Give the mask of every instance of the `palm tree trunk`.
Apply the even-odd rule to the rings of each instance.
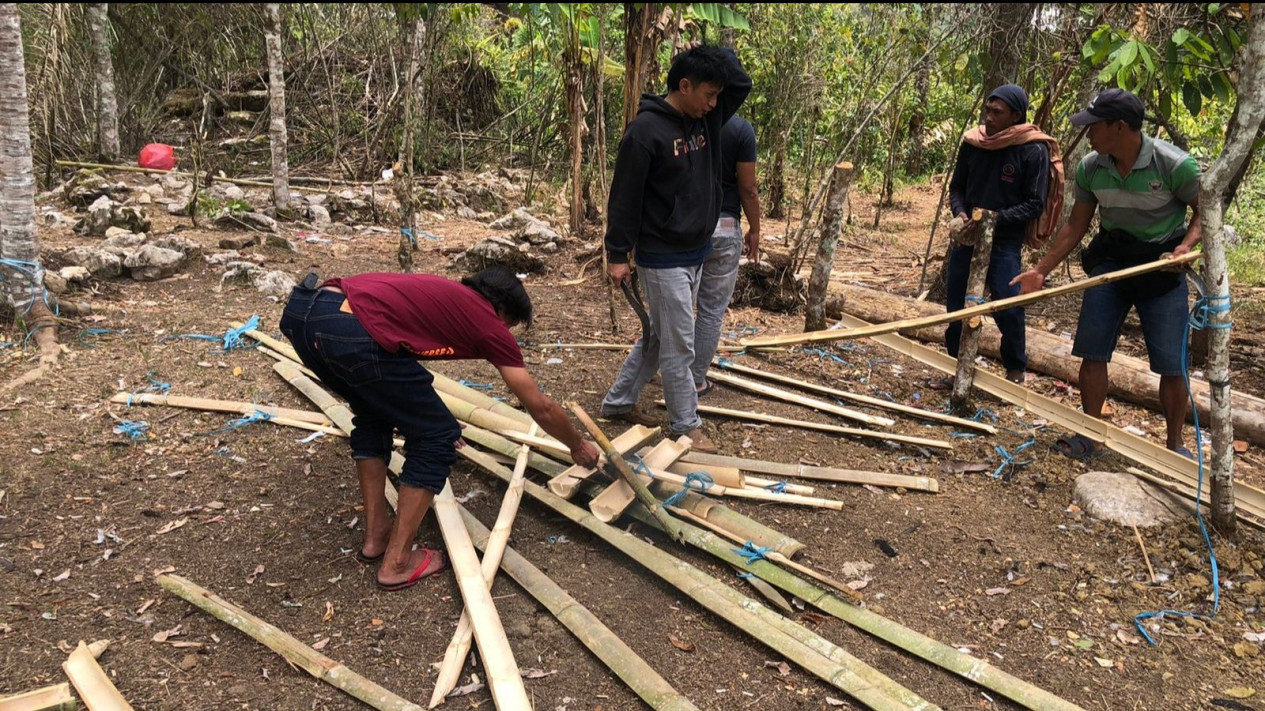
[[[46,303],[35,218],[33,164],[31,150],[24,57],[19,13],[17,3],[0,3],[0,217],[0,277],[16,315],[24,322],[40,350],[41,360],[53,363],[57,358],[56,322]]]
[[[282,48],[282,27],[279,4],[270,3],[266,5],[267,19],[265,34],[269,74],[270,112],[269,130],[272,161],[274,204],[278,213],[289,210],[291,200],[289,186],[289,175],[287,150],[288,138],[286,119],[284,64]]]
[[[118,129],[118,112],[111,53],[107,32],[107,19],[108,3],[89,3],[88,8],[93,46],[96,60],[97,110],[100,158],[105,162],[114,162],[120,156],[120,143]]]

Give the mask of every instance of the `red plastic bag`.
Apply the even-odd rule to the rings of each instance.
[[[145,146],[140,152],[138,161],[139,167],[160,170],[173,170],[175,163],[174,148],[167,144],[153,143]]]

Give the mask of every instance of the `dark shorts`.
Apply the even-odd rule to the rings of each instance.
[[[1096,286],[1085,292],[1071,355],[1090,361],[1110,362],[1122,328],[1130,309],[1136,307],[1144,336],[1151,371],[1159,375],[1180,376],[1184,374],[1183,345],[1188,317],[1188,297],[1186,280],[1183,276],[1174,288],[1153,296],[1139,297],[1128,280]],[[1109,261],[1094,267],[1092,276],[1116,270],[1117,266]]]
[[[340,310],[345,298],[341,293],[297,287],[293,290],[280,321],[280,329],[294,347],[303,363],[326,385],[346,401],[354,414],[350,443],[353,459],[391,458],[394,432],[398,429],[404,440],[405,463],[400,474],[400,483],[438,493],[443,488],[457,457],[455,445],[461,434],[461,428],[433,388],[433,377],[415,358],[403,351],[392,355],[373,340],[353,315]]]

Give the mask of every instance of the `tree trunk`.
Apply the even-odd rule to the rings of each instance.
[[[769,206],[767,217],[773,220],[782,219],[786,214],[784,209],[786,196],[785,185],[785,165],[789,139],[789,131],[781,131],[778,135],[778,141],[774,152],[772,164],[767,177],[767,199]]]
[[[950,399],[952,409],[959,415],[965,415],[972,409],[970,396],[975,374],[975,358],[977,354],[982,321],[982,317],[977,316],[962,322],[956,375]],[[993,233],[998,213],[977,208],[973,217],[978,238],[974,247],[966,289],[966,302],[982,302],[990,262]]]
[[[943,314],[943,307],[923,301],[918,301],[862,287],[841,286],[841,300],[832,300],[826,305],[827,316],[835,318],[843,311],[873,324]],[[1116,353],[1108,365],[1109,396],[1143,406],[1157,413],[1163,411],[1158,396],[1159,375],[1151,374],[1147,360]],[[1075,385],[1078,381],[1079,359],[1071,355],[1071,341],[1034,327],[1026,330],[1028,369]],[[1232,395],[1233,427],[1237,437],[1265,447],[1265,399],[1238,392]],[[980,333],[979,352],[992,358],[1000,358],[1000,332],[990,323]],[[1208,384],[1202,381],[1191,381],[1201,423],[1207,424],[1210,417]],[[945,325],[938,325],[900,333],[906,336],[928,343],[943,345]]]
[[[654,21],[658,14],[657,4],[653,3],[636,4],[626,2],[623,7],[626,21],[625,34],[625,79],[624,122],[625,127],[635,118],[646,79],[647,47],[647,38],[652,36]]]
[[[1029,35],[1032,25],[1031,21],[1034,9],[1034,3],[1002,3],[995,5],[996,11],[989,40],[989,65],[981,88],[983,97],[1000,85],[1018,80],[1023,49]]]
[[[270,112],[269,133],[272,161],[274,205],[278,213],[287,212],[290,208],[289,172],[287,152],[288,138],[286,119],[284,64],[282,48],[282,26],[279,4],[271,3],[266,4],[267,19],[265,35],[269,76],[269,106]]]
[[[35,219],[33,164],[31,150],[23,45],[18,6],[14,3],[0,3],[0,216],[0,272],[8,300],[39,348],[42,362],[56,362],[58,350],[55,320],[44,299],[43,268],[39,260],[39,247]]]
[[[909,139],[909,153],[906,160],[907,173],[912,176],[920,176],[923,169],[924,154],[926,105],[925,98],[929,96],[930,88],[930,78],[933,64],[929,58],[925,58],[920,64],[915,79],[915,95],[917,99],[914,103],[908,127]]]
[[[418,91],[416,85],[422,62],[422,55],[426,32],[425,20],[420,16],[416,19],[410,43],[408,68],[403,85],[404,97],[403,140],[399,153],[400,170],[393,178],[397,200],[400,204],[400,221],[401,231],[397,251],[397,260],[403,273],[412,272],[413,260],[412,252],[417,249],[417,233],[415,221],[415,193],[414,178]]]
[[[810,278],[807,291],[805,325],[805,332],[817,331],[825,328],[825,312],[824,308],[830,276],[833,267],[835,250],[843,227],[844,210],[847,196],[854,173],[853,164],[845,162],[835,165],[829,196],[821,225],[819,248]]]
[[[1252,25],[1244,51],[1233,123],[1228,127],[1226,141],[1220,157],[1210,166],[1201,183],[1200,210],[1203,231],[1204,279],[1209,291],[1207,298],[1207,327],[1211,329],[1210,348],[1211,352],[1207,372],[1212,398],[1211,428],[1212,440],[1211,506],[1214,526],[1223,535],[1232,536],[1236,529],[1233,477],[1233,430],[1228,349],[1230,338],[1230,295],[1222,219],[1225,193],[1243,163],[1252,160],[1252,140],[1265,124],[1265,3],[1252,3],[1251,8]]]
[[[120,143],[118,129],[118,112],[112,60],[107,28],[108,3],[89,3],[87,7],[90,20],[92,40],[96,63],[97,107],[99,151],[102,162],[116,162],[120,154]]]
[[[583,138],[588,132],[584,117],[585,111],[583,92],[583,61],[580,53],[578,29],[572,22],[568,22],[566,28],[567,36],[563,59],[565,67],[565,97],[567,106],[571,171],[570,227],[573,238],[581,238],[584,217],[583,186]]]

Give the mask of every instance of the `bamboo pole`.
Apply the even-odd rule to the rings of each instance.
[[[1193,488],[1197,485],[1196,463],[1151,441],[1131,434],[1109,423],[1052,400],[996,375],[982,371],[976,374],[976,384],[980,389],[1061,426],[1103,443],[1108,448],[1143,466],[1151,468]],[[944,372],[952,372],[956,362],[948,356],[899,336],[888,334],[874,338],[880,343]],[[1239,510],[1256,518],[1265,519],[1265,491],[1236,481],[1235,490]],[[847,324],[865,324],[860,319],[844,314],[841,322]]]
[[[318,376],[300,361],[296,361],[283,354],[263,345],[259,345],[257,350],[262,353],[277,360],[290,360],[296,363],[303,373],[314,380],[319,380]]]
[[[764,553],[766,558],[782,566],[809,576],[827,585],[844,594],[857,603],[863,602],[864,598],[859,592],[836,580],[811,568],[795,562],[775,551],[768,551]],[[745,546],[746,542],[726,531],[687,511],[669,507],[687,520],[699,525],[736,543],[741,546]]]
[[[480,569],[480,564],[467,530],[462,522],[450,484],[446,483],[445,487],[435,498],[432,506],[444,540],[449,559],[466,608],[470,613],[474,636],[478,644],[493,699],[498,709],[531,709],[530,703],[514,656],[494,602]]]
[[[707,378],[746,390],[832,414],[867,424],[885,427],[892,426],[896,422],[889,418],[873,416],[813,398],[808,397],[714,370],[709,370]]]
[[[667,513],[660,502],[652,495],[646,486],[629,467],[627,463],[584,409],[579,404],[573,404],[572,409],[577,418],[588,430],[604,453],[606,458],[605,466],[608,471],[613,468],[617,473],[616,482],[612,487],[618,491],[619,479],[628,485],[635,497],[659,523],[661,527],[673,540],[680,542],[680,534],[675,521]]]
[[[64,682],[59,684],[15,695],[0,698],[0,711],[74,711],[79,705],[69,689],[69,684]]]
[[[280,418],[294,422],[300,422],[326,426],[330,425],[330,420],[321,413],[242,402],[149,393],[135,393],[120,392],[110,398],[111,403],[134,405],[164,406],[198,410],[249,415],[258,410],[274,418]]]
[[[180,576],[169,574],[158,575],[156,581],[161,587],[238,630],[282,656],[289,663],[300,668],[317,679],[327,682],[372,707],[386,711],[422,711],[422,707],[414,704],[350,670],[342,664],[318,652],[289,634],[208,590]]]
[[[649,706],[657,711],[695,711],[696,707],[602,623],[600,619],[557,584],[513,549],[506,547],[500,567],[542,605]],[[463,507],[459,510],[477,548],[486,548],[490,531]]]
[[[757,472],[808,479],[838,482],[870,484],[877,486],[900,487],[908,489],[935,493],[939,490],[938,481],[929,477],[892,474],[773,462],[691,452],[682,457],[682,461],[704,465],[711,464],[734,466],[749,472]]]
[[[810,496],[816,492],[815,487],[805,485],[793,484],[783,480],[774,480],[751,476],[743,475],[743,479],[747,488],[764,489],[779,489],[785,493],[789,493]],[[682,463],[678,463],[678,466],[687,466]]]
[[[702,467],[697,465],[692,466],[675,461],[667,466],[658,466],[657,468],[663,469],[670,473],[685,477],[692,473],[700,472],[708,475],[714,483],[728,487],[745,487],[747,483],[741,471],[735,467],[715,466]]]
[[[951,408],[958,414],[963,414],[971,409],[970,395],[976,369],[975,360],[978,350],[982,316],[975,316],[962,321],[955,378],[950,397]],[[974,227],[979,233],[979,238],[973,249],[965,293],[968,298],[974,298],[983,303],[983,297],[991,256],[994,230],[997,218],[997,212],[975,208],[972,216]]]
[[[90,711],[132,711],[133,707],[125,700],[97,662],[88,645],[81,641],[79,645],[62,665],[64,672]]]
[[[93,169],[103,169],[112,171],[164,175],[172,175],[197,180],[197,176],[187,172],[175,170],[165,170],[145,168],[137,166],[119,165],[56,160],[55,164],[62,167]],[[214,181],[252,187],[260,187],[273,188],[272,183],[243,179],[238,179],[215,176]],[[299,190],[317,193],[329,193],[328,188],[317,188],[291,185],[290,190]]]
[[[491,588],[509,539],[510,534],[522,497],[522,484],[531,448],[523,444],[519,453],[484,555],[480,563],[481,571],[487,587]],[[473,633],[469,608],[463,611],[438,672],[435,688],[430,700],[429,708],[436,708],[456,686],[463,666],[472,645]],[[534,435],[538,430],[534,423],[528,433]]]
[[[736,410],[711,406],[699,405],[698,412],[706,414],[715,414],[733,418],[791,427],[816,430],[864,438],[876,439],[938,449],[951,450],[953,446],[950,442],[893,433],[868,430],[787,418],[744,410]],[[656,403],[662,406],[664,401],[656,399]]]
[[[1085,290],[1103,284],[1115,282],[1162,269],[1192,262],[1199,258],[1200,252],[1193,252],[1176,258],[1159,260],[1028,294],[990,302],[985,304],[931,317],[904,320],[885,324],[867,324],[846,329],[817,331],[779,336],[764,336],[739,339],[740,344],[749,347],[781,346],[870,337],[966,319],[1032,303],[1053,297]]]
[[[573,465],[558,476],[551,479],[547,484],[551,491],[565,499],[570,499],[581,482],[596,472],[597,468],[585,468],[578,465]],[[629,429],[614,438],[611,443],[621,457],[639,448],[653,437],[658,434],[660,428],[650,428],[640,425],[632,425]]]
[[[631,486],[622,478],[614,482],[600,494],[591,499],[589,508],[600,521],[610,522],[619,516],[634,500],[635,494]],[[647,468],[661,468],[673,462],[690,448],[690,439],[683,436],[674,441],[665,439],[656,444],[642,459],[641,464]]]
[[[804,628],[799,637],[793,636],[789,627],[773,625],[771,621],[780,616],[686,562],[649,543],[598,520],[590,513],[554,495],[545,488],[525,481],[525,493],[594,534],[688,595],[705,608],[720,616],[816,676],[874,709],[936,708],[905,689],[894,695],[900,686],[876,670],[842,651],[829,657],[819,650],[838,649],[827,640]],[[506,481],[511,473],[483,454],[465,448],[460,453]]]
[[[794,504],[832,510],[842,510],[843,505],[842,501],[800,495],[789,493],[778,493],[762,489],[738,487],[728,487],[717,484],[711,484],[700,490],[716,496],[748,499],[778,503]],[[666,482],[684,487],[687,478],[649,465],[649,471],[654,480]]]
[[[991,425],[964,418],[957,417],[846,391],[764,371],[738,364],[731,361],[717,359],[717,365],[724,370],[741,373],[810,390],[842,399],[909,415],[917,418],[950,424],[969,429],[973,429],[996,435],[997,429]]]
[[[442,391],[436,391],[452,414],[459,419],[491,430],[514,431],[525,433],[529,429],[529,425],[512,418],[475,405],[463,399],[448,394]]]

